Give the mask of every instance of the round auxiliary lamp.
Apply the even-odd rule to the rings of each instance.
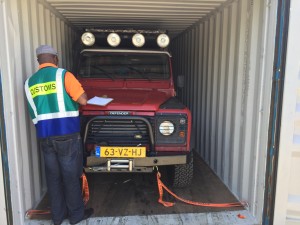
[[[116,47],[120,44],[121,40],[120,36],[116,33],[110,33],[107,37],[107,41],[110,46],[115,47]]]

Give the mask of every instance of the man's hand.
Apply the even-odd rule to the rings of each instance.
[[[77,102],[81,105],[86,105],[87,103],[87,99],[88,101],[86,93],[84,93],[78,98]]]

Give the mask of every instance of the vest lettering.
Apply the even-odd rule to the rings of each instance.
[[[57,92],[56,88],[56,84],[54,80],[53,82],[49,82],[37,84],[30,87],[30,92],[33,98],[40,95],[45,95],[52,94]]]

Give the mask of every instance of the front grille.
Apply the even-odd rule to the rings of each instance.
[[[86,144],[93,144],[111,146],[151,146],[151,140],[153,143],[153,138],[152,129],[151,125],[147,119],[140,117],[127,117],[119,116],[121,117],[107,116],[99,116],[92,118],[87,122],[85,131],[84,140]]]

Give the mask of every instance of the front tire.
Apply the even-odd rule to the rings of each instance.
[[[180,188],[186,187],[190,185],[192,181],[193,177],[194,164],[193,163],[193,152],[191,151],[190,155],[190,159],[188,163],[187,164],[177,165],[171,166],[169,169],[169,176],[170,182],[173,187]]]

